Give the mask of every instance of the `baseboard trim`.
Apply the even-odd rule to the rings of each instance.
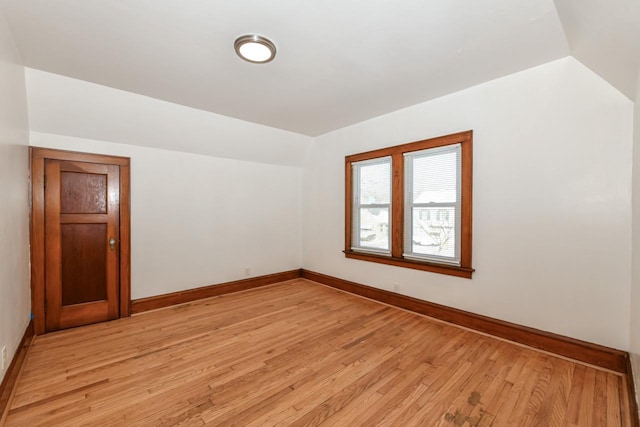
[[[137,314],[143,312],[211,297],[255,288],[289,280],[301,277],[301,269],[288,271],[235,281],[228,282],[171,293],[139,299],[133,300],[131,304],[131,314]]]
[[[628,353],[625,359],[626,367],[626,377],[627,389],[629,397],[629,409],[631,413],[631,427],[640,427],[640,417],[636,395],[635,384],[632,365],[631,358]]]
[[[626,375],[631,415],[631,427],[640,427],[632,368],[629,354],[623,351],[532,328],[414,298],[304,269],[298,269],[278,273],[145,298],[132,301],[131,310],[133,314],[216,296],[260,287],[302,277],[303,278],[371,299],[481,332],[618,372]],[[34,337],[34,321],[30,321],[0,387],[0,426],[5,420],[14,388]]]
[[[131,305],[131,312],[135,314],[179,304],[268,285],[301,277],[342,290],[395,306],[515,342],[628,375],[630,368],[628,353],[623,351],[520,325],[391,292],[304,269],[288,271],[166,294],[134,300]]]
[[[3,425],[6,417],[14,388],[16,384],[27,354],[28,350],[31,345],[34,335],[34,327],[33,320],[31,320],[28,325],[4,378],[0,386],[0,425]]]
[[[544,331],[461,310],[399,294],[303,269],[301,277],[323,284],[368,298],[481,332],[580,361],[625,374],[628,369],[627,365],[628,353],[615,349]]]

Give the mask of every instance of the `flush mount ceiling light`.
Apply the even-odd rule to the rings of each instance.
[[[254,34],[249,34],[241,36],[235,40],[234,46],[235,50],[239,57],[249,62],[256,63],[267,63],[274,59],[276,52],[276,45],[268,39],[262,36]]]

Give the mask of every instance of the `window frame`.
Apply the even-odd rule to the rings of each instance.
[[[404,245],[403,258],[432,263],[460,266],[461,236],[461,162],[461,144],[457,143],[438,147],[404,153],[404,173],[405,177],[404,186]],[[412,162],[417,159],[437,156],[445,153],[454,153],[456,157],[455,171],[456,175],[457,189],[454,202],[434,202],[424,203],[413,201],[413,167]],[[453,208],[455,212],[454,217],[455,232],[454,251],[456,256],[452,258],[433,254],[420,254],[413,252],[413,244],[408,242],[408,237],[413,238],[413,212],[414,208],[438,208],[436,220],[440,221],[442,209]],[[445,218],[449,219],[448,211]]]
[[[457,133],[394,146],[346,156],[345,161],[345,257],[355,259],[467,278],[471,278],[473,272],[472,263],[472,186],[473,164],[473,130]],[[461,154],[460,249],[460,266],[455,265],[404,257],[405,189],[405,179],[404,160],[405,154],[455,144],[461,144]],[[353,206],[354,188],[352,163],[391,156],[391,190],[390,235],[391,255],[386,255],[354,250],[352,245],[353,233]]]
[[[388,210],[389,220],[391,218],[393,194],[392,187],[392,177],[390,172],[389,183],[390,198],[389,203],[361,203],[361,192],[359,187],[357,191],[353,191],[352,203],[353,211],[359,210],[363,208],[379,208]],[[391,255],[391,227],[388,228],[387,233],[389,245],[388,250],[379,249],[363,246],[361,239],[357,238],[358,231],[359,227],[352,227],[354,233],[352,236],[352,250],[359,252],[370,253],[385,256]],[[361,168],[368,166],[388,163],[390,171],[392,173],[392,159],[389,155],[381,157],[352,163],[352,175],[355,168],[354,166],[358,166],[358,171],[357,176],[352,177],[354,183],[359,181]],[[361,217],[357,215],[357,221],[360,226]]]

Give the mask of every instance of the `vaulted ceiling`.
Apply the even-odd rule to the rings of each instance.
[[[284,0],[273,1],[255,0],[122,0],[100,1],[74,0],[0,0],[1,5],[26,66],[290,131],[314,136],[572,54],[631,99],[635,99],[640,59],[640,0],[532,0],[523,2],[510,0],[328,0],[324,1]],[[267,35],[279,47],[275,61],[260,65],[244,62],[235,55],[232,42],[245,32]]]

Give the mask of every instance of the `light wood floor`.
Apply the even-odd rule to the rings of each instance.
[[[37,337],[29,354],[10,407],[7,426],[62,425],[127,426],[132,425],[299,426],[306,425],[353,426],[393,425],[402,426],[607,426],[630,425],[625,379],[620,375],[579,364],[331,289],[302,279],[146,313],[130,318]]]

